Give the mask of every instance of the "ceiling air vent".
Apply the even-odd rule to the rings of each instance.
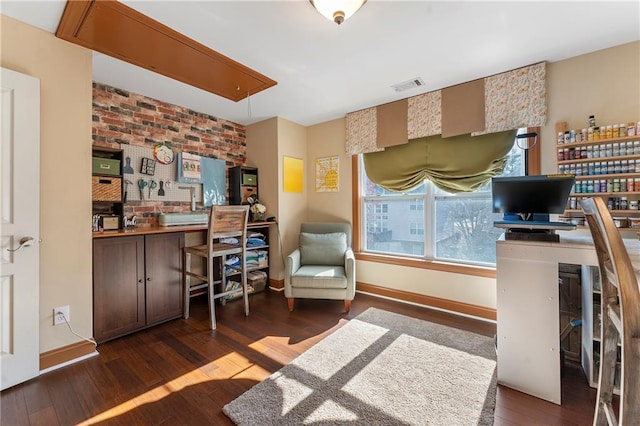
[[[400,83],[391,86],[396,92],[400,92],[417,87],[419,87],[425,85],[424,81],[420,78],[419,77]]]

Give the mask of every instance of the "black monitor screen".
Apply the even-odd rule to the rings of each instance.
[[[493,213],[504,213],[527,214],[531,213],[548,214],[562,214],[566,207],[567,201],[575,180],[574,175],[549,175],[492,178],[492,189]]]

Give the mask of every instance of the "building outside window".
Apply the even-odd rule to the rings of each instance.
[[[501,219],[501,214],[492,213],[491,185],[489,181],[477,192],[452,194],[437,188],[428,180],[412,190],[404,193],[398,193],[385,190],[368,179],[360,156],[360,185],[361,219],[362,229],[367,231],[362,233],[362,251],[370,253],[483,266],[496,266],[495,242],[503,231],[493,226],[493,221]],[[525,174],[525,152],[514,143],[502,176],[517,176]]]

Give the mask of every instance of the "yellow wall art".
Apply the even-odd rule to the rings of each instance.
[[[328,157],[316,158],[316,173],[315,177],[316,181],[316,192],[339,192],[339,156],[332,156]]]
[[[303,160],[298,158],[283,156],[283,170],[284,192],[296,192],[303,193]]]

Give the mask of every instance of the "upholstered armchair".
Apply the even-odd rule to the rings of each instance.
[[[355,293],[355,259],[351,244],[351,225],[347,223],[302,223],[299,238],[299,247],[286,258],[284,295],[288,300],[289,311],[293,311],[295,298],[307,298],[344,300],[345,311],[348,312]]]

